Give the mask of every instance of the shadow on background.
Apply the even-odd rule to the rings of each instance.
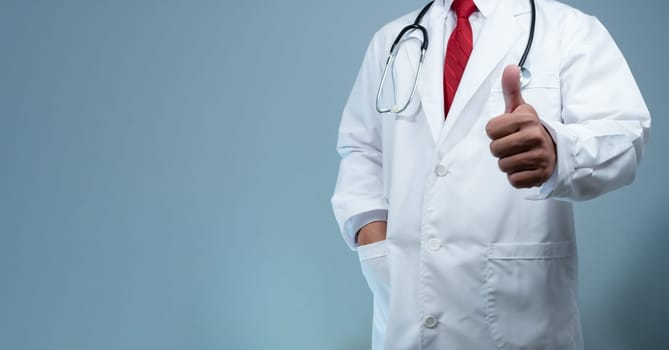
[[[669,245],[669,217],[665,211],[667,199],[650,195],[642,196],[646,202],[645,215],[627,217],[630,212],[623,208],[635,207],[635,201],[623,201],[625,194],[619,193],[605,196],[607,200],[586,205],[578,214],[589,216],[590,220],[584,223],[585,228],[578,232],[581,245],[579,255],[581,262],[581,312],[586,350],[654,350],[665,349],[669,341],[669,330],[667,326],[669,286],[669,276],[666,271],[669,266],[669,255],[666,250]],[[639,188],[635,185],[620,192],[633,192]],[[618,227],[618,233],[605,228],[609,226]],[[598,226],[605,230],[597,231]]]
[[[669,245],[669,218],[666,211],[660,208],[667,208],[666,204],[657,207],[647,226],[640,229],[639,237],[651,237],[654,241],[641,243],[629,248],[637,250],[631,255],[639,258],[629,264],[630,270],[624,271],[618,282],[619,286],[615,291],[604,307],[611,315],[610,324],[612,336],[618,337],[623,349],[658,349],[658,344],[669,344],[669,330],[667,326],[667,317],[669,313],[667,302],[669,295],[669,279],[666,271],[669,266],[669,255],[666,250]]]

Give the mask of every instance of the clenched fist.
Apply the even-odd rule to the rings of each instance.
[[[540,186],[548,180],[555,169],[557,155],[554,141],[541,123],[535,109],[524,101],[521,92],[519,67],[510,65],[505,68],[502,77],[502,86],[505,102],[505,113],[490,120],[486,127],[486,132],[491,139],[490,150],[493,155],[498,158],[498,163],[500,170],[507,174],[507,179],[514,188],[527,188]]]

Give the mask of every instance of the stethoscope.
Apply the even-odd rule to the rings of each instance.
[[[432,5],[434,1],[430,1],[420,12],[413,23],[403,28],[399,33],[391,46],[389,55],[387,59],[382,78],[377,91],[376,102],[376,111],[382,114],[393,113],[401,113],[408,107],[416,91],[425,56],[428,46],[428,33],[425,27],[420,24],[423,18]],[[384,108],[380,106],[380,101],[384,84],[390,67],[393,66],[396,57],[399,50],[399,44],[407,33],[414,30],[418,30],[421,34],[423,39],[422,42],[419,62],[411,92],[409,97],[406,103],[393,106],[389,108]],[[536,13],[535,0],[530,0],[531,10],[531,17],[529,37],[523,54],[519,62],[521,87],[525,87],[530,82],[531,74],[529,70],[525,67],[525,63],[530,51],[532,45],[535,29]]]

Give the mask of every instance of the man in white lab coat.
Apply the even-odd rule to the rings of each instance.
[[[346,243],[358,253],[362,270],[374,297],[372,349],[474,350],[511,349],[583,349],[577,301],[577,254],[571,201],[592,198],[632,182],[650,129],[650,115],[625,60],[604,26],[595,18],[553,0],[536,0],[536,26],[532,48],[525,66],[531,71],[531,81],[521,89],[517,64],[525,48],[532,18],[529,0],[472,0],[473,13],[457,14],[452,0],[436,0],[420,23],[427,29],[430,41],[418,89],[407,110],[383,116],[376,111],[376,93],[391,44],[401,29],[415,20],[417,10],[387,24],[374,35],[345,108],[340,125],[338,150],[342,158],[332,205]],[[421,34],[413,30],[400,47],[394,72],[396,85],[411,86],[418,62]],[[464,57],[466,65],[460,74],[452,74],[453,62],[448,62],[454,33],[464,28],[472,48]]]

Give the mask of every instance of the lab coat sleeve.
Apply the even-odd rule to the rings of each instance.
[[[605,28],[596,18],[580,14],[566,23],[563,37],[560,73],[562,102],[561,121],[542,120],[555,142],[557,150],[557,169],[554,179],[545,184],[540,192],[544,197],[573,201],[590,199],[632,182],[647,141],[651,122],[649,113],[636,83],[622,54]]]
[[[338,177],[331,203],[343,237],[350,248],[356,251],[355,235],[358,229],[370,220],[386,220],[388,205],[384,192],[382,170],[383,162],[381,141],[382,127],[381,117],[375,110],[375,96],[383,65],[378,54],[382,51],[377,34],[370,44],[342,115],[337,142],[337,150],[341,157]]]

